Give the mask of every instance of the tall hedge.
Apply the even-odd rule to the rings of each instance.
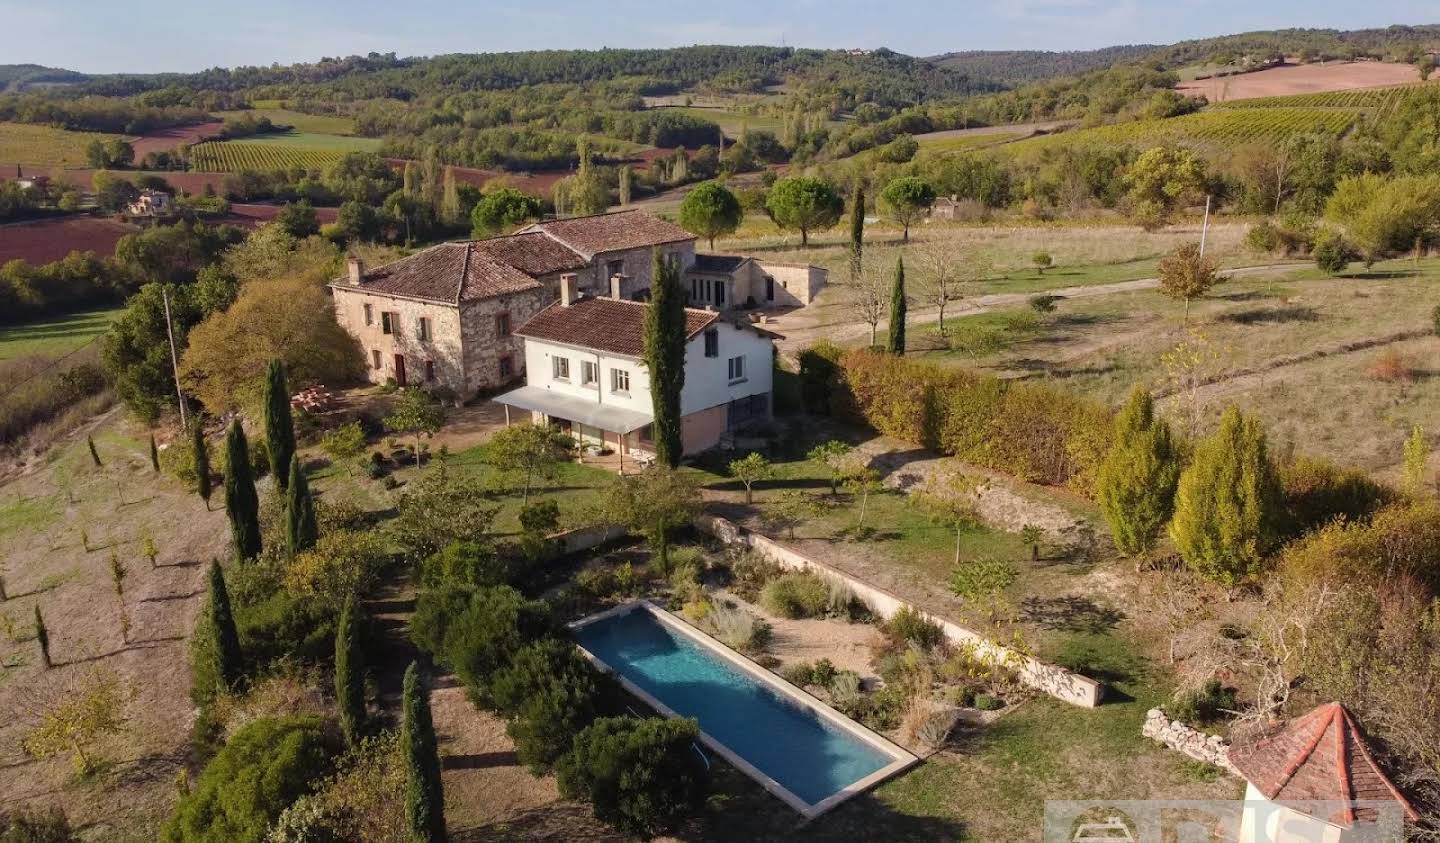
[[[291,458],[296,448],[289,394],[285,370],[281,359],[272,359],[268,365],[263,397],[265,432],[270,469],[279,489],[283,490],[287,488]]]
[[[860,348],[841,356],[837,376],[837,411],[884,434],[1037,483],[1067,486],[1082,494],[1093,495],[1096,476],[1111,443],[1112,414],[1103,405],[1042,384],[1016,383]]]
[[[1223,414],[1218,431],[1200,443],[1190,465],[1181,476],[1177,491],[1174,516],[1169,532],[1183,560],[1198,573],[1230,587],[1252,580],[1261,570],[1264,560],[1282,541],[1285,520],[1282,488],[1278,471],[1268,455],[1265,435],[1258,421],[1231,407]]]
[[[288,471],[289,481],[285,490],[286,498],[286,531],[287,549],[292,557],[313,547],[318,537],[318,529],[314,502],[298,455],[292,455]]]
[[[403,680],[401,744],[406,770],[406,789],[405,810],[410,840],[416,843],[443,843],[446,839],[446,826],[444,814],[444,797],[439,756],[427,691],[420,678],[417,664],[413,661],[407,669]]]
[[[259,503],[250,462],[248,444],[239,420],[235,419],[229,428],[226,441],[227,457],[224,487],[226,511],[230,522],[232,537],[232,545],[236,558],[242,561],[257,556],[262,550],[259,520]]]
[[[342,730],[348,747],[353,749],[359,744],[366,718],[366,710],[364,684],[364,657],[360,644],[356,610],[353,598],[346,598],[336,630],[334,667],[335,671],[335,689]]]
[[[217,561],[212,561],[208,576],[207,598],[202,622],[198,625],[191,642],[192,656],[192,700],[200,705],[206,705],[218,692],[233,688],[243,673],[244,665],[238,630],[222,569]]]

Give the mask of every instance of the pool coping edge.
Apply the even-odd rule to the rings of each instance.
[[[642,609],[647,611],[662,624],[674,629],[783,696],[806,708],[846,733],[893,759],[890,763],[813,804],[805,801],[740,756],[701,728],[699,736],[703,743],[804,817],[806,822],[813,820],[847,800],[920,763],[919,757],[843,714],[817,698],[720,643],[649,600],[642,598],[627,602],[567,624],[568,630],[577,630],[596,622]],[[597,668],[617,679],[626,690],[666,717],[678,719],[682,716],[577,643],[577,648]]]

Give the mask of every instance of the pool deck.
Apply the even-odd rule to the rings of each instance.
[[[921,762],[918,757],[880,735],[857,723],[811,695],[721,644],[702,632],[646,599],[637,599],[587,617],[567,625],[572,631],[602,620],[640,610],[647,611],[664,625],[693,641],[758,682],[799,706],[810,710],[839,729],[893,759],[891,763],[852,783],[817,803],[808,803],[701,729],[699,738],[706,746],[755,780],[769,792],[801,814],[807,823],[840,804]],[[677,718],[683,717],[584,648],[579,646],[581,653],[601,670],[615,677],[626,690],[666,717]]]

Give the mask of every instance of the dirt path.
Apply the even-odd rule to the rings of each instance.
[[[946,318],[962,318],[1022,305],[1035,296],[1050,295],[1071,299],[1077,299],[1148,290],[1158,286],[1160,279],[1152,277],[1113,283],[1064,287],[1021,293],[993,293],[967,298],[946,309]],[[822,325],[816,324],[814,317],[801,309],[771,319],[766,326],[784,336],[777,344],[783,354],[792,355],[822,339],[843,345],[868,338],[870,326],[853,318],[842,322]],[[1222,271],[1226,278],[1240,277],[1295,266],[1291,263],[1241,267]],[[932,307],[910,309],[907,322],[912,326],[938,322],[939,311]],[[888,330],[888,318],[877,325],[877,336]]]

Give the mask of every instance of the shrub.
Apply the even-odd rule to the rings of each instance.
[[[1236,694],[1234,689],[1223,687],[1219,679],[1211,679],[1199,688],[1178,692],[1169,704],[1164,707],[1171,718],[1192,725],[1204,725],[1216,722],[1236,710]]]
[[[73,831],[63,810],[53,806],[45,810],[29,810],[22,808],[6,815],[0,815],[0,843],[77,843],[79,839]]]
[[[1288,587],[1355,584],[1373,586],[1390,579],[1413,578],[1420,581],[1434,595],[1440,595],[1440,527],[1440,505],[1431,499],[1390,505],[1379,510],[1366,522],[1335,522],[1319,529],[1286,547],[1280,559],[1280,572]]]
[[[474,541],[459,541],[451,543],[440,551],[425,558],[420,565],[421,586],[427,588],[442,588],[448,586],[482,587],[504,585],[509,582],[512,574],[509,563],[498,554],[492,545]]]
[[[509,720],[506,731],[514,741],[518,759],[537,775],[547,772],[571,746],[574,736],[594,719],[597,694],[597,674],[568,641],[551,638],[528,645],[516,652],[511,663],[494,674],[489,691],[492,702]]]
[[[830,602],[829,588],[826,582],[812,572],[786,574],[768,583],[761,593],[761,603],[768,611],[786,618],[813,618],[825,614]]]
[[[1337,233],[1328,230],[1319,234],[1315,239],[1312,253],[1318,268],[1332,275],[1339,274],[1345,270],[1351,258],[1351,252],[1341,236]]]
[[[1282,466],[1280,472],[1285,510],[1292,534],[1302,534],[1340,518],[1350,521],[1366,520],[1379,508],[1393,502],[1395,495],[1392,490],[1376,482],[1360,471],[1343,468],[1322,459],[1303,456]]]
[[[406,778],[397,732],[387,732],[366,739],[341,762],[339,770],[312,794],[302,797],[283,812],[272,828],[265,843],[316,843],[320,841],[358,840],[404,840],[406,819],[403,810]]]
[[[263,841],[270,825],[292,802],[312,789],[312,783],[326,773],[333,746],[319,717],[296,717],[254,721],[235,733],[203,771],[193,791],[180,799],[173,816],[163,829],[162,840],[173,843],[226,840],[253,843]]]
[[[319,539],[312,548],[297,555],[286,567],[284,581],[286,590],[297,596],[317,599],[337,608],[348,598],[362,596],[374,586],[389,555],[380,536],[372,531],[355,531],[341,530],[329,533]]]
[[[418,645],[434,654],[454,671],[476,699],[487,700],[490,680],[497,669],[508,664],[512,654],[528,643],[554,631],[547,607],[539,602],[527,600],[512,588],[503,586],[470,590],[454,588],[420,592],[412,625],[412,636]]]
[[[761,592],[767,582],[783,573],[784,569],[777,563],[752,548],[730,557],[728,564],[731,577],[731,588],[737,595],[751,602],[758,600]]]
[[[558,783],[561,794],[570,799],[589,799],[595,816],[626,833],[648,839],[675,829],[689,814],[699,809],[704,799],[706,771],[692,746],[700,734],[694,720],[603,718],[577,734],[572,752],[558,764]]]
[[[1000,699],[992,695],[985,693],[977,693],[974,697],[974,707],[982,711],[994,711],[1004,707],[1004,702]]]
[[[650,575],[648,570],[635,568],[631,563],[627,562],[615,567],[604,566],[587,569],[576,576],[575,584],[594,599],[603,600],[618,597],[627,598],[637,596],[643,589]]]
[[[1368,371],[1371,378],[1386,383],[1410,383],[1414,377],[1414,369],[1408,357],[1393,349],[1389,349],[1380,353],[1371,364]]]
[[[774,632],[769,624],[740,609],[721,605],[713,605],[702,621],[701,627],[727,646],[740,652],[753,655],[764,651],[768,646]]]
[[[293,659],[308,663],[318,663],[333,655],[336,614],[333,608],[317,600],[293,596],[282,587],[278,564],[263,557],[253,562],[232,566],[225,574],[231,592],[235,622],[250,674],[262,672],[270,665],[283,659]]]
[[[933,649],[945,641],[945,634],[940,624],[921,611],[905,605],[884,622],[882,630],[888,639],[894,644],[913,644],[925,650]]]
[[[1274,224],[1267,220],[1251,226],[1247,232],[1244,241],[1247,248],[1259,253],[1272,253],[1278,250],[1280,246],[1280,232]]]

